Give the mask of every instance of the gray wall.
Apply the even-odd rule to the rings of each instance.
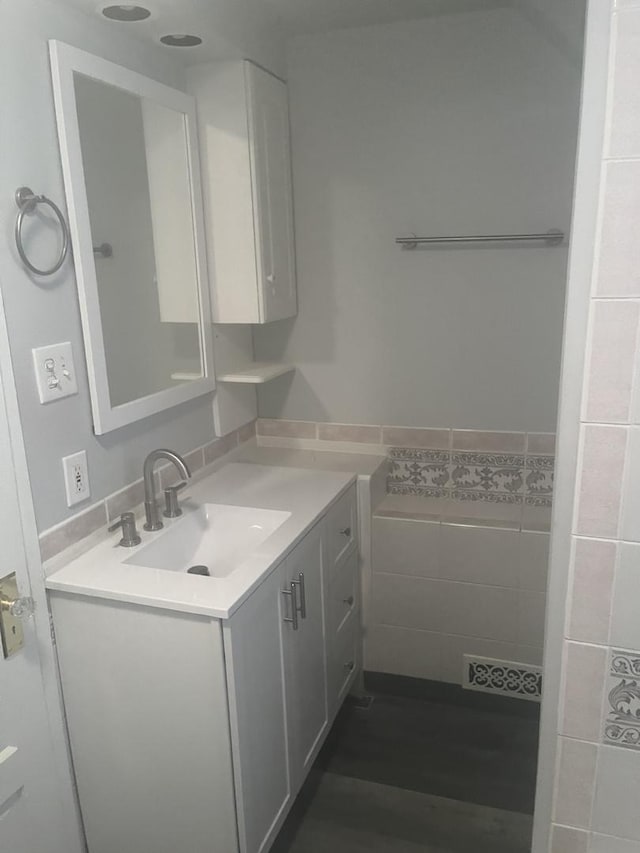
[[[255,329],[254,338],[257,359],[283,359],[297,365],[296,373],[259,389],[261,416],[357,423],[511,430],[555,430],[567,249],[526,248],[402,251],[394,245],[394,236],[416,232],[422,235],[537,231],[555,227],[569,229],[581,62],[566,37],[568,18],[579,46],[583,19],[574,0],[562,0],[561,30],[533,13],[504,9],[295,38],[290,44],[288,58],[292,132],[299,303],[299,318]]]
[[[182,89],[184,76],[169,51],[130,38],[124,28],[102,21],[94,14],[88,15],[40,0],[3,0],[0,11],[0,95],[2,106],[2,148],[0,159],[0,196],[2,207],[3,238],[0,253],[0,283],[5,306],[38,526],[41,531],[83,508],[81,504],[70,511],[66,506],[60,457],[86,448],[93,501],[140,477],[143,458],[150,449],[164,444],[183,452],[213,438],[212,397],[208,396],[99,438],[93,434],[75,278],[70,261],[54,279],[34,280],[27,275],[17,257],[12,234],[16,210],[12,199],[15,188],[25,183],[64,206],[64,195],[52,97],[47,38],[57,38]],[[73,343],[80,394],[45,406],[39,404],[31,363],[31,347],[69,340]],[[31,247],[34,259],[44,264],[55,250],[53,234],[41,227]]]

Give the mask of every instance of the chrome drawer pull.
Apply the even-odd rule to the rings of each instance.
[[[299,611],[302,618],[306,620],[306,601],[305,582],[304,573],[300,572],[298,576],[298,580],[291,581],[292,589],[295,589],[296,585],[300,590],[300,604],[299,608],[295,605]],[[295,595],[294,597],[294,604],[295,602]]]
[[[283,621],[286,622],[291,623],[294,631],[298,631],[298,609],[296,603],[296,583],[291,581],[289,590],[285,589],[281,590],[282,594],[290,598],[291,604],[291,617],[283,616]]]
[[[351,532],[352,534],[351,527],[349,526],[344,528],[339,531],[341,535],[343,535],[348,538],[351,537]]]
[[[354,603],[354,596],[351,595],[344,599],[343,598],[343,603],[347,604],[350,607],[352,607]]]

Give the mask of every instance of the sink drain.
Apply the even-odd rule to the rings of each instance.
[[[209,568],[205,565],[195,565],[187,569],[187,573],[195,574],[205,576],[210,576]]]

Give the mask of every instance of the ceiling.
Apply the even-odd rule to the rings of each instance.
[[[225,39],[233,41],[239,29],[259,32],[261,23],[273,23],[286,36],[423,18],[432,16],[485,10],[511,5],[514,0],[128,0],[151,9],[152,15],[148,20],[129,24],[112,22],[112,26],[121,27],[136,37],[157,42],[160,36],[169,33],[191,33],[203,37],[204,45],[185,51],[184,59],[188,62],[200,61],[225,55]],[[72,6],[93,15],[99,15],[104,6],[117,3],[119,0],[56,0],[62,4]]]
[[[388,23],[397,21],[417,19],[432,16],[490,9],[510,5],[509,0],[261,0],[273,10],[288,35],[328,31],[352,27]]]

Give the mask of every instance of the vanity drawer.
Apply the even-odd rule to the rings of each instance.
[[[346,622],[342,631],[333,637],[333,647],[329,671],[330,699],[334,704],[334,709],[339,706],[352,683],[359,666],[359,653],[360,631],[359,621],[353,612]]]
[[[335,567],[349,551],[357,539],[357,513],[356,488],[354,484],[336,503],[329,511],[327,517],[328,542],[330,562],[331,567]]]
[[[359,558],[358,551],[354,550],[341,569],[334,578],[330,588],[329,630],[332,635],[338,633],[342,630],[349,619],[358,610],[359,602]]]

